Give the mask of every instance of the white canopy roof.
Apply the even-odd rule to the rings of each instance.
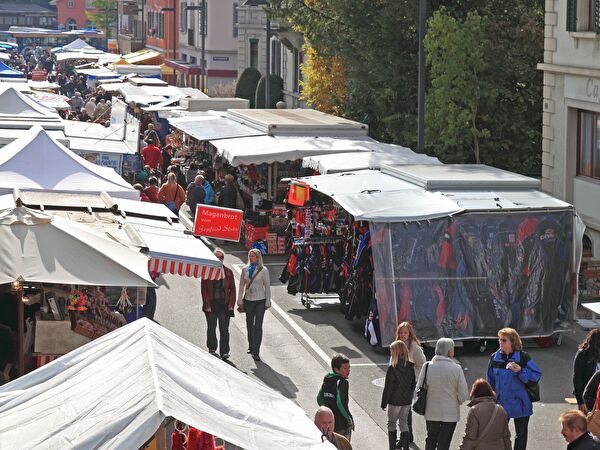
[[[53,138],[39,126],[33,126],[30,131],[29,135],[23,137],[2,148],[0,152],[0,193],[10,193],[15,188],[34,190],[43,190],[89,192],[107,192],[110,196],[134,199],[139,199],[139,193],[112,169],[95,165],[76,155]]]
[[[153,285],[148,273],[148,258],[134,249],[111,240],[105,235],[71,221],[49,215],[22,206],[0,212],[0,284],[10,283],[20,276],[28,282],[109,286],[144,286]]]
[[[57,62],[60,62],[68,60],[86,60],[97,61],[100,57],[103,52],[98,53],[96,52],[91,52],[71,51],[68,51],[57,54],[56,57]]]
[[[232,120],[209,111],[202,114],[196,114],[188,116],[173,118],[168,119],[170,125],[175,128],[197,140],[202,141],[211,141],[219,139],[224,139],[251,136],[264,136],[266,133],[259,131],[244,124],[236,122]]]
[[[345,153],[350,151],[371,152],[383,144],[366,137],[353,139],[347,138],[323,137],[298,137],[286,136],[282,137],[264,136],[244,137],[218,140],[209,142],[217,148],[217,153],[223,156],[232,166],[280,162],[299,159],[312,155],[319,155],[337,153]]]
[[[499,191],[483,187],[481,178],[486,178],[493,171],[483,170],[480,176],[474,178],[473,190],[465,188],[469,181],[469,171],[464,167],[457,167],[453,173],[451,165],[442,166],[441,165],[396,166],[398,172],[407,166],[406,174],[417,168],[416,172],[425,177],[430,167],[432,175],[439,174],[436,180],[455,184],[462,189],[452,187],[427,189],[419,179],[413,181],[407,176],[397,176],[395,171],[365,170],[300,178],[315,190],[332,198],[342,207],[358,220],[366,220],[376,222],[394,222],[441,217],[465,211],[515,210],[528,209],[557,209],[572,208],[568,204],[530,187],[536,180],[503,171],[500,175]],[[522,181],[522,188],[513,183]],[[441,166],[445,171],[436,172]],[[477,165],[472,168],[477,171]]]
[[[414,152],[408,148],[390,144],[377,143],[378,147],[375,151],[369,152],[358,152],[320,155],[304,157],[302,165],[323,174],[344,172],[365,169],[379,169],[385,164],[443,164],[436,158]]]
[[[12,86],[4,88],[3,83],[0,83],[0,118],[5,119],[9,118],[14,119],[25,119],[48,120],[53,120],[60,121],[60,116],[52,109],[42,105],[30,97],[18,91]]]
[[[335,449],[330,443],[321,443],[321,433],[297,405],[274,390],[253,379],[155,323],[144,318],[111,332],[0,388],[0,433],[3,445],[10,448],[44,449],[48,448],[117,449],[129,450],[140,447],[152,436],[166,417],[174,417],[196,428],[222,438],[228,442],[249,450],[281,449],[310,450]]]
[[[98,51],[96,48],[90,45],[86,42],[80,38],[77,39],[61,47],[53,48],[52,51],[54,53],[58,53],[68,51],[79,51],[83,50],[92,51]]]

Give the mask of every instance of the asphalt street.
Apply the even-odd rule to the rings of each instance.
[[[307,309],[301,304],[299,296],[290,296],[283,285],[277,279],[285,261],[285,257],[266,257],[266,263],[271,275],[273,306],[265,318],[261,362],[255,362],[246,352],[247,347],[244,316],[237,313],[230,326],[231,340],[231,365],[275,389],[294,401],[311,417],[317,407],[316,396],[324,375],[329,367],[329,359],[335,352],[344,352],[351,360],[350,390],[351,396],[350,409],[355,417],[356,430],[352,438],[353,448],[358,450],[387,449],[386,414],[380,408],[382,385],[389,356],[385,350],[371,347],[362,336],[364,324],[359,321],[348,322],[339,311],[337,298],[319,298],[311,309]],[[565,399],[572,396],[572,362],[577,345],[586,333],[576,325],[572,330],[563,334],[562,345],[543,348],[526,341],[525,346],[542,370],[541,394],[542,400],[534,405],[534,414],[530,421],[528,450],[555,450],[567,448],[560,433],[559,414],[570,407]],[[156,321],[202,348],[206,349],[206,323],[201,308],[200,281],[182,277],[167,276],[159,278],[158,303]],[[468,345],[457,349],[457,357],[463,368],[469,385],[478,378],[484,377],[489,356],[497,347],[497,342],[489,342],[487,348],[481,349],[479,345]],[[222,245],[227,254],[225,263],[232,267],[237,278],[246,253],[240,246]],[[422,417],[414,416],[415,442],[411,448],[424,450],[425,424]],[[461,408],[461,420],[457,426],[452,445],[453,449],[459,448],[468,407],[464,404]]]

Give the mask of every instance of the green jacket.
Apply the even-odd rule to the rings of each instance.
[[[349,397],[349,381],[340,375],[334,372],[329,372],[324,378],[322,386],[318,394],[317,399],[319,406],[325,406],[331,409],[334,415],[335,421],[335,432],[342,431],[352,425],[353,419],[348,407]]]

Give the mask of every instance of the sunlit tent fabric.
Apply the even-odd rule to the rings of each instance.
[[[48,190],[68,192],[93,193],[105,192],[114,197],[120,198],[139,199],[139,193],[133,188],[111,168],[102,167],[89,162],[75,154],[53,138],[38,125],[32,127],[29,134],[7,145],[0,150],[0,194],[6,194],[12,192],[14,188],[29,190]]]
[[[12,382],[0,387],[0,433],[3,447],[35,449],[61,448],[130,450],[141,447],[156,431],[165,418],[173,417],[196,428],[222,438],[228,442],[248,450],[282,449],[309,450],[335,449],[330,443],[322,443],[320,431],[297,405],[277,392],[225,363],[157,324],[144,318],[103,336]]]
[[[310,168],[322,174],[345,172],[349,171],[365,169],[379,169],[385,164],[443,164],[436,158],[414,152],[408,148],[395,145],[378,143],[381,147],[371,152],[358,152],[334,154],[329,154],[304,157],[302,162],[303,167]]]
[[[18,71],[13,69],[4,63],[0,61],[0,78],[23,78],[24,76],[23,72]]]
[[[52,53],[57,53],[73,51],[93,51],[98,49],[90,45],[82,39],[79,38],[61,47],[56,47],[51,50]],[[100,50],[97,51],[101,52]]]
[[[239,137],[228,139],[223,139],[209,142],[217,148],[217,154],[222,155],[232,166],[280,162],[299,159],[307,156],[337,153],[346,153],[350,151],[357,151],[370,152],[381,144],[367,137],[362,138],[308,137],[296,137],[286,136],[282,137],[264,136],[255,136],[253,137]]]
[[[147,267],[148,259],[136,249],[116,242],[106,235],[72,221],[53,216],[24,207],[17,207],[0,212],[0,285],[12,282],[20,277],[29,282],[39,283],[72,284],[107,286],[153,286]],[[0,431],[0,447],[5,448],[4,435]],[[28,448],[28,446],[10,446],[7,448]]]
[[[43,105],[35,100],[31,97],[20,92],[12,86],[6,87],[0,82],[0,120],[5,121],[11,120],[16,121],[26,119],[34,119],[41,122],[60,122],[60,117],[55,110]]]

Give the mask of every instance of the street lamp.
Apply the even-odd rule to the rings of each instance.
[[[419,22],[418,37],[419,41],[418,58],[418,138],[417,149],[418,153],[424,153],[424,138],[425,102],[425,91],[426,71],[424,47],[424,40],[426,32],[426,0],[419,0]]]
[[[176,0],[173,0],[173,7],[167,7],[161,8],[160,12],[172,12],[172,55],[174,61],[176,58],[176,9],[175,4],[176,6]],[[176,78],[176,71],[173,66],[174,85],[178,84],[177,83]]]
[[[206,68],[205,59],[205,44],[207,23],[206,4],[206,0],[202,0],[202,4],[197,6],[188,6],[184,9],[187,11],[200,11],[201,13],[200,27],[201,41],[201,68],[202,72],[201,83],[201,91],[205,93],[205,86],[206,82],[205,77]]]

